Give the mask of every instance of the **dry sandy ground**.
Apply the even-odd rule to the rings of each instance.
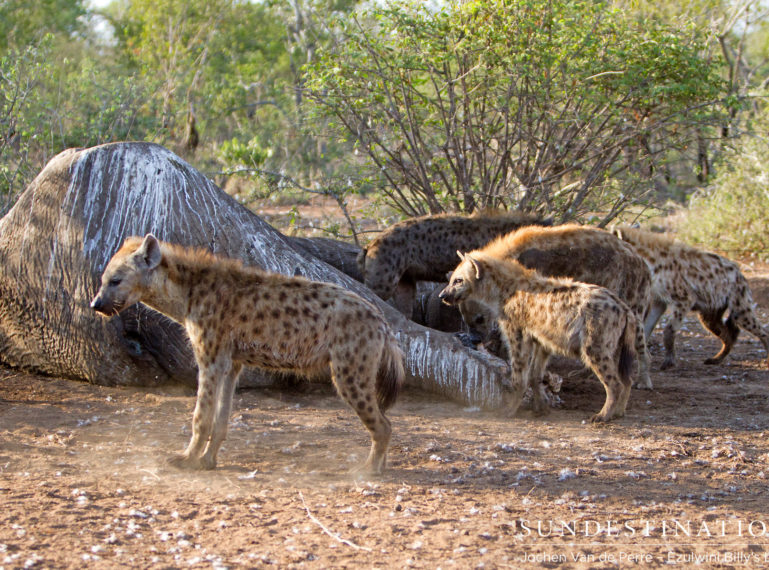
[[[575,366],[562,363],[564,406],[542,419],[523,411],[510,420],[410,391],[390,411],[394,432],[388,471],[379,479],[357,480],[348,472],[365,458],[369,441],[360,423],[327,386],[313,385],[294,391],[263,390],[238,392],[229,435],[215,472],[181,472],[164,464],[167,456],[187,445],[193,400],[190,394],[100,387],[0,369],[0,568],[208,568],[271,567],[562,568],[657,567],[667,565],[734,568],[769,566],[769,416],[766,409],[769,380],[760,343],[745,333],[723,366],[701,365],[719,346],[691,319],[679,337],[679,367],[661,373],[659,347],[653,351],[655,391],[634,391],[627,417],[605,426],[592,426],[584,420],[601,407],[604,396],[599,383]],[[765,310],[767,281],[751,281]]]

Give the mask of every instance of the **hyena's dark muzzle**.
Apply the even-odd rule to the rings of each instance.
[[[438,296],[445,304],[450,305],[454,305],[458,304],[461,300],[456,289],[451,287],[451,285],[448,285],[440,292]]]
[[[120,310],[121,307],[116,306],[113,300],[106,298],[99,292],[90,303],[91,309],[106,316],[111,316],[117,314]]]

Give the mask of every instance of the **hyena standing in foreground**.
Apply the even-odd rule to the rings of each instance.
[[[459,256],[463,259],[451,276],[449,284],[441,293],[442,300],[450,304],[456,304],[472,298],[487,306],[494,314],[509,348],[512,371],[512,383],[520,399],[529,383],[533,352],[540,351],[548,356],[552,353],[578,358],[596,374],[606,390],[606,400],[601,411],[590,419],[594,422],[608,421],[624,415],[631,390],[631,372],[635,358],[636,318],[627,305],[608,289],[563,278],[546,278],[514,261],[503,261],[478,251]]]
[[[469,216],[450,214],[429,215],[406,220],[393,225],[384,231],[361,251],[358,257],[358,263],[367,286],[386,301],[395,295],[395,306],[410,318],[415,294],[416,281],[445,281],[445,275],[456,267],[456,250],[468,251],[479,248],[498,236],[503,235],[523,226],[534,224],[549,225],[551,221],[545,221],[518,212],[510,213],[482,213]]]
[[[193,417],[192,438],[186,450],[171,461],[176,466],[195,469],[215,468],[217,453],[226,435],[236,381],[244,364],[274,371],[290,371],[312,376],[329,370],[338,393],[354,410],[370,433],[373,443],[363,470],[379,474],[385,465],[391,430],[390,423],[383,413],[395,400],[404,378],[403,355],[385,320],[377,308],[358,296],[337,286],[274,274],[243,266],[239,261],[221,258],[202,250],[185,248],[161,242],[150,234],[143,238],[129,238],[109,262],[103,274],[101,287],[90,306],[108,317],[140,301],[183,325],[188,333],[199,369],[197,399]]]
[[[625,226],[618,226],[613,230],[618,237],[631,244],[650,266],[652,273],[652,286],[653,302],[644,326],[647,338],[669,305],[672,307],[672,316],[664,331],[665,358],[661,367],[666,369],[675,365],[675,333],[680,329],[685,312],[696,311],[703,326],[722,341],[722,348],[716,355],[705,360],[705,364],[716,364],[722,361],[731,350],[742,326],[762,342],[769,358],[769,332],[759,323],[754,310],[755,306],[747,280],[741,273],[737,264],[721,256],[686,245],[668,236]],[[727,309],[729,313],[725,322],[723,318]]]
[[[494,240],[481,250],[485,254],[501,260],[514,260],[546,277],[566,277],[577,281],[601,286],[613,292],[633,311],[638,323],[643,322],[651,301],[651,273],[644,259],[630,246],[611,233],[602,229],[571,224],[552,227],[529,226]],[[477,330],[485,340],[494,326],[482,305],[471,302],[460,304],[460,310],[468,326]],[[639,365],[636,387],[651,390],[652,384],[649,372],[649,357],[643,330],[638,326],[635,345]],[[536,365],[532,372],[541,374],[546,364],[542,355],[534,355]],[[535,397],[532,403],[535,411],[540,412],[544,411],[536,386],[532,386]],[[538,382],[538,377],[532,377],[531,382]]]

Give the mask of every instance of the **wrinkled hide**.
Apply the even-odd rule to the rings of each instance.
[[[0,222],[0,359],[7,364],[46,374],[74,378],[105,385],[156,385],[170,382],[195,385],[196,373],[188,342],[181,327],[142,305],[111,319],[102,319],[88,308],[106,263],[127,236],[152,233],[164,241],[203,247],[271,271],[341,284],[379,306],[391,324],[406,355],[407,383],[472,406],[497,407],[506,403],[507,368],[502,361],[465,349],[453,336],[428,329],[407,321],[364,286],[294,244],[224,192],[172,152],[150,143],[118,143],[87,149],[67,150],[53,159],[24,192],[14,207]],[[261,375],[252,371],[243,378],[246,384],[258,381]]]

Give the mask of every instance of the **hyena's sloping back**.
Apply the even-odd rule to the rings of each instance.
[[[672,308],[672,315],[665,330],[664,339],[666,353],[662,368],[672,367],[675,359],[675,334],[680,327],[685,313],[693,310],[697,312],[702,324],[722,341],[722,347],[718,354],[706,360],[707,365],[718,363],[729,353],[742,327],[758,338],[769,354],[769,334],[756,317],[752,294],[747,281],[736,263],[719,255],[698,249],[678,241],[669,236],[620,225],[613,230],[620,237],[632,245],[651,267],[654,303],[646,324],[647,335],[651,332],[668,305]],[[728,310],[728,317],[724,323],[723,317]]]
[[[500,260],[513,260],[548,277],[567,277],[577,281],[601,286],[614,293],[629,306],[639,323],[643,321],[651,300],[651,273],[645,261],[628,245],[609,232],[598,228],[568,224],[554,227],[528,226],[494,240],[481,250],[485,254]],[[649,357],[643,330],[639,327],[636,332],[635,348],[638,355],[639,369],[638,387],[652,388],[649,372]],[[461,310],[467,320],[488,320],[463,304]]]
[[[456,250],[467,251],[480,248],[493,239],[526,225],[535,224],[547,224],[551,222],[517,212],[506,214],[481,214],[470,216],[446,214],[424,216],[403,221],[390,227],[371,242],[358,258],[367,285],[385,300],[391,296],[397,283],[405,276],[411,280],[444,281],[446,274],[457,266]]]
[[[736,263],[719,255],[696,248],[683,243],[666,234],[662,234],[625,226],[615,227],[615,233],[623,240],[632,245],[635,249],[649,264],[653,277],[653,294],[668,303],[672,302],[674,296],[682,301],[690,300],[700,306],[717,308],[728,305],[729,299],[737,294],[750,294],[749,289],[744,292],[739,291],[746,282]]]
[[[644,260],[629,247],[609,232],[600,229],[573,224],[551,227],[526,227],[492,242],[481,251],[500,259],[515,259],[526,267],[537,270],[541,274],[552,277],[568,277],[577,281],[598,285],[613,291],[637,313],[645,311],[650,299],[651,274]]]
[[[481,252],[468,253],[452,275],[449,284],[442,293],[445,302],[458,303],[473,299],[490,308],[496,316],[509,348],[513,385],[520,395],[530,381],[540,382],[542,372],[551,353],[580,358],[585,365],[590,367],[605,387],[607,397],[602,410],[593,417],[593,421],[607,421],[624,414],[631,387],[630,374],[634,361],[637,322],[631,310],[616,294],[605,288],[568,279],[546,277],[514,260],[500,259]]]
[[[142,302],[185,326],[192,346],[198,368],[198,397],[193,418],[193,434],[187,449],[175,462],[179,467],[214,468],[219,448],[226,434],[234,387],[243,365],[313,376],[322,371],[329,372],[340,396],[357,414],[371,435],[372,447],[364,468],[377,474],[384,467],[391,431],[390,422],[381,411],[394,403],[404,377],[403,356],[384,316],[374,305],[340,286],[281,275],[243,266],[240,262],[216,257],[208,253],[162,243],[149,234],[142,240],[131,240],[112,259],[105,270],[100,290],[91,307],[110,317],[136,302]]]

